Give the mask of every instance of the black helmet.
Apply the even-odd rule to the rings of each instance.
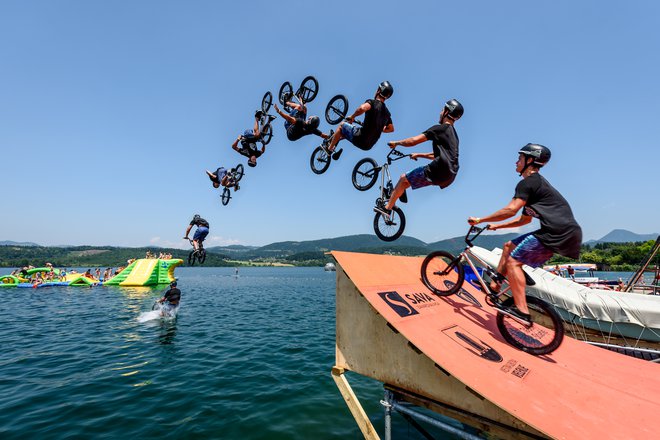
[[[172,281],[170,284],[171,287],[176,287],[177,285],[177,281],[175,280],[176,281]]]
[[[462,105],[457,99],[451,99],[445,103],[445,109],[447,109],[447,114],[451,119],[456,120],[460,119],[464,113],[464,109]]]
[[[314,129],[316,129],[319,127],[320,123],[320,118],[317,116],[312,116],[307,119],[306,124]]]
[[[379,84],[378,91],[378,93],[385,98],[390,98],[393,94],[394,89],[393,88],[389,81],[384,81]]]
[[[550,160],[551,156],[551,151],[546,147],[542,145],[538,144],[529,143],[521,148],[518,153],[526,156],[534,158],[533,164],[541,167],[546,164]]]
[[[193,218],[195,220],[197,220],[201,218],[202,217],[198,214],[195,214]]]

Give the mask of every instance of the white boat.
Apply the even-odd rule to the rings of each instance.
[[[324,270],[327,271],[336,271],[336,267],[335,267],[334,263],[329,262],[324,266]]]

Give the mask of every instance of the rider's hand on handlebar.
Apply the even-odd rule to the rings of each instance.
[[[482,220],[478,217],[469,217],[467,220],[468,223],[473,226],[479,224],[481,221]]]
[[[352,116],[348,116],[347,118],[346,116],[346,121],[350,123],[353,123],[354,122],[354,118]]]
[[[418,153],[411,153],[410,156],[411,159],[417,161],[418,157]]]
[[[392,149],[394,149],[397,145],[395,141],[391,141],[386,144]]]
[[[494,230],[492,231],[496,230],[496,225],[492,224],[487,224],[486,228],[489,230]]]

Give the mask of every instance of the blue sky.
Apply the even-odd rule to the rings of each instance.
[[[460,175],[449,189],[425,188],[408,194],[406,234],[428,242],[465,234],[467,217],[487,215],[509,202],[519,178],[515,172],[516,149],[530,141],[550,146],[554,158],[542,172],[569,201],[587,239],[598,238],[618,227],[641,233],[658,232],[657,167],[660,132],[659,3],[652,1],[619,2],[607,1],[500,2],[482,1],[373,1],[353,2],[269,1],[231,2],[209,1],[4,1],[0,3],[0,145],[3,165],[0,178],[4,194],[0,220],[0,240],[30,241],[50,245],[64,244],[189,246],[181,239],[192,214],[199,213],[212,223],[208,246],[224,244],[262,245],[282,240],[306,240],[372,232],[373,205],[378,189],[358,193],[350,183],[351,168],[366,155],[383,162],[387,141],[417,135],[436,122],[443,102],[454,96],[465,105],[465,115],[456,125],[460,140]],[[253,114],[266,90],[276,93],[283,81],[298,82],[311,73],[320,81],[319,96],[309,105],[310,113],[321,114],[332,95],[345,93],[352,109],[371,96],[380,80],[390,80],[396,91],[388,103],[395,127],[367,154],[345,143],[344,155],[322,176],[312,174],[308,159],[318,139],[309,137],[293,143],[286,140],[280,119],[275,124],[275,135],[256,169],[248,168],[242,187],[228,206],[223,206],[203,170],[245,162],[230,147],[237,134],[252,124]],[[405,159],[392,167],[396,176],[418,165]],[[428,142],[408,151],[432,151]]]

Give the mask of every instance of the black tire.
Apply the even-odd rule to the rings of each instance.
[[[242,178],[244,175],[244,167],[242,164],[238,164],[235,169],[235,175],[234,173],[235,182],[239,182]]]
[[[206,255],[206,250],[202,248],[202,249],[199,250],[198,255],[197,257],[200,264],[202,264],[205,262],[207,254]]]
[[[272,94],[269,90],[262,98],[261,109],[264,113],[268,113],[271,107],[272,103]]]
[[[194,249],[189,253],[188,260],[189,267],[190,266],[194,266],[196,261],[197,255]]]
[[[532,327],[527,327],[509,316],[499,313],[496,320],[499,331],[505,340],[514,347],[533,355],[542,355],[550,353],[555,350],[561,345],[564,335],[564,327],[560,316],[551,305],[540,299],[526,295],[527,304],[531,314],[533,323]],[[513,298],[509,298],[501,304],[506,307],[511,307],[514,303]]]
[[[435,294],[441,296],[449,296],[458,292],[461,288],[465,279],[465,274],[464,269],[459,259],[448,252],[444,251],[436,251],[429,254],[424,260],[421,267],[421,274],[422,280],[426,287]]]
[[[373,225],[375,233],[381,241],[391,242],[399,238],[402,234],[405,228],[405,216],[403,212],[399,207],[395,206],[392,210],[390,221],[386,222],[384,218],[380,212],[377,212],[374,218]]]
[[[272,136],[272,127],[269,123],[262,128],[261,137],[261,141],[264,146],[268,144],[271,140]]]
[[[306,76],[303,80],[296,94],[302,98],[303,102],[307,103],[313,101],[316,97],[318,93],[318,82],[315,77],[311,76]]]
[[[291,97],[293,94],[293,89],[291,83],[287,81],[288,82],[284,82],[280,88],[278,98],[280,104],[286,107],[286,102],[291,99]]]
[[[329,168],[331,160],[331,156],[320,146],[313,151],[310,160],[310,166],[312,170],[315,174],[323,174]]]
[[[229,188],[225,187],[223,190],[221,197],[221,200],[222,204],[226,206],[231,198],[230,192]]]
[[[325,114],[326,121],[331,125],[335,125],[342,121],[345,118],[348,111],[348,102],[347,98],[343,95],[335,95],[329,102],[326,107]]]
[[[380,169],[376,161],[371,158],[364,158],[357,163],[353,169],[352,174],[352,183],[355,188],[360,191],[366,191],[373,187],[377,180]]]

